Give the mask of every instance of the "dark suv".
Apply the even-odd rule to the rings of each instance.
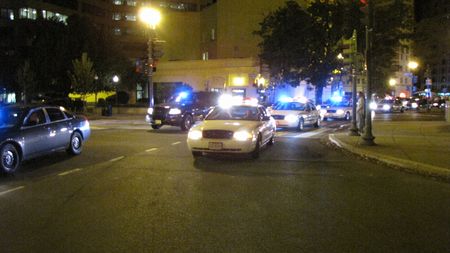
[[[165,125],[178,126],[185,131],[189,129],[197,120],[202,120],[213,106],[217,104],[219,94],[212,92],[196,92],[192,93],[182,92],[171,98],[167,103],[158,104],[151,108],[148,109],[146,117],[146,121],[150,124],[153,129],[158,129]]]

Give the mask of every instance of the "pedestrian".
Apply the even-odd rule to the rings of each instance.
[[[358,129],[361,134],[364,131],[365,117],[364,118],[365,112],[365,100],[364,93],[360,91],[358,94],[357,108],[356,109],[357,115],[356,119],[358,124]]]

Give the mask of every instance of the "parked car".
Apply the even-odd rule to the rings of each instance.
[[[30,106],[12,105],[10,106],[0,107],[0,170],[6,173],[11,174],[17,171],[22,161],[53,152],[59,150],[66,150],[69,154],[76,155],[81,154],[84,142],[90,137],[90,128],[88,120],[83,116],[77,116],[66,110],[62,107],[38,105]]]
[[[276,104],[272,107],[271,112],[272,117],[276,120],[277,127],[294,128],[300,131],[304,130],[305,126],[309,125],[319,128],[321,121],[321,117],[319,112],[316,108],[314,104],[310,102],[301,102],[293,101],[291,102],[280,102]]]
[[[258,158],[260,154],[260,150],[265,144],[272,145],[274,142],[276,127],[275,120],[271,117],[263,106],[259,105],[241,105],[234,105],[227,107],[215,106],[207,116],[205,120],[193,126],[188,133],[187,144],[195,159],[205,153],[220,153],[243,154],[250,154],[254,158]]]
[[[146,119],[153,129],[158,129],[165,125],[177,126],[184,130],[189,130],[192,125],[198,120],[202,120],[211,109],[215,105],[218,103],[218,98],[219,94],[214,92],[196,92],[192,93],[182,92],[172,98],[166,103],[156,105],[152,108],[148,108]]]
[[[406,107],[402,102],[401,100],[397,99],[384,99],[376,103],[376,107],[375,111],[378,112],[399,112],[403,113],[407,108]]]

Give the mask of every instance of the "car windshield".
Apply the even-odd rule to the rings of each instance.
[[[22,109],[18,108],[4,107],[6,108],[0,108],[0,128],[8,128],[16,126],[19,122],[21,118],[23,111]]]
[[[206,120],[247,120],[254,121],[259,120],[257,107],[247,106],[233,106],[229,108],[216,107],[207,115]]]
[[[296,102],[290,102],[286,103],[280,103],[276,104],[273,108],[275,110],[291,110],[300,111],[304,111],[306,106],[305,105],[304,103]]]

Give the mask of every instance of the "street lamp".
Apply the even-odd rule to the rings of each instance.
[[[159,11],[155,9],[148,7],[142,7],[139,12],[139,17],[142,22],[146,24],[149,28],[148,51],[148,89],[149,107],[153,107],[154,102],[153,85],[152,77],[153,73],[153,42],[155,30],[161,19],[161,15]]]
[[[408,61],[408,68],[412,70],[415,70],[419,65],[418,63],[414,61],[410,61],[409,63]]]
[[[120,78],[116,75],[114,75],[112,79],[113,82],[115,87],[116,98],[115,99],[116,107],[118,107],[118,83],[120,80]]]

